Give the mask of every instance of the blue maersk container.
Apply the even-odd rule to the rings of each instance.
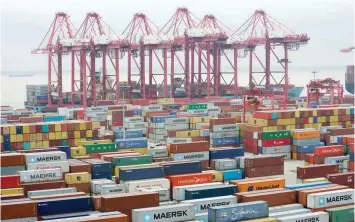
[[[267,202],[263,201],[254,201],[254,202],[234,204],[225,206],[214,207],[210,207],[208,210],[208,221],[211,222],[222,222],[237,221],[255,219],[268,217],[269,212],[269,208]]]
[[[64,198],[56,199],[42,200],[36,201],[37,205],[37,216],[41,216],[52,215],[70,213],[86,211],[91,211],[92,209],[92,204],[91,197],[89,196],[84,196],[80,197]]]
[[[148,146],[148,142],[146,138],[134,138],[130,139],[119,139],[115,140],[116,145],[118,149],[129,148],[144,148]]]
[[[218,159],[232,158],[244,156],[244,148],[242,147],[238,147],[234,148],[222,148],[224,149],[218,148],[210,148],[210,158],[211,160]]]
[[[229,137],[227,138],[213,138],[212,140],[212,144],[215,145],[229,145],[238,144],[239,146],[240,142],[240,138],[238,137]]]
[[[143,129],[128,129],[130,130],[123,131],[119,130],[115,130],[114,133],[115,140],[116,139],[123,139],[124,136],[124,134],[126,139],[132,138],[136,138],[143,137]]]
[[[321,143],[308,145],[298,145],[297,148],[297,152],[300,153],[313,153],[315,148],[318,147],[326,145],[322,142]]]
[[[120,181],[125,181],[138,180],[147,179],[160,178],[165,176],[164,173],[164,168],[161,166],[156,166],[152,167],[140,168],[120,169],[119,172],[119,177]]]
[[[226,181],[234,180],[238,180],[243,178],[243,169],[235,169],[231,170],[228,170],[222,171],[223,175],[223,180]]]
[[[185,192],[185,200],[190,200],[206,198],[217,197],[221,196],[234,195],[237,191],[236,186],[234,185],[225,185],[223,184],[219,186],[206,187],[202,187],[186,189]]]
[[[43,116],[43,121],[46,122],[58,121],[62,121],[66,119],[66,117],[62,115],[57,115],[55,116]]]
[[[297,189],[312,187],[317,186],[324,186],[332,183],[328,182],[314,182],[314,183],[298,184],[285,185],[285,188],[288,189],[292,190]]]
[[[166,176],[173,175],[181,174],[198,173],[202,172],[202,166],[200,161],[192,161],[188,162],[183,162],[167,163],[163,163],[160,165],[164,167],[164,172]]]
[[[92,179],[104,179],[102,178],[112,179],[112,163],[110,162],[98,159],[88,159],[84,161],[91,164],[92,175]]]

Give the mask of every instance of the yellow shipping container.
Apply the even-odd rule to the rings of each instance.
[[[160,164],[158,163],[153,163],[149,164],[142,164],[138,165],[122,166],[116,166],[114,169],[114,175],[118,177],[119,177],[119,170],[122,169],[138,168],[142,168],[156,166]]]
[[[12,134],[11,136],[10,134],[10,142],[12,143],[16,142],[17,136],[16,134]]]
[[[334,116],[338,116],[339,115],[338,110],[339,109],[334,109],[333,112],[334,112]]]
[[[190,123],[209,123],[209,122],[211,118],[212,117],[190,117]]]
[[[24,125],[23,128],[23,134],[29,133],[29,126],[28,125]]]
[[[346,115],[350,115],[350,108],[346,108]]]
[[[340,124],[337,122],[330,122],[330,126],[338,126]]]
[[[193,137],[200,136],[200,130],[193,130],[189,131],[179,131],[176,133],[176,137],[179,138]]]
[[[62,138],[62,133],[60,132],[55,132],[55,139],[58,140],[62,139],[61,136]]]
[[[303,185],[304,183],[308,183],[323,182],[328,182],[328,179],[327,179],[323,177],[319,178],[305,179],[302,180]]]
[[[80,135],[80,131],[74,131],[74,138],[76,139],[80,139],[81,138]]]
[[[42,141],[42,146],[45,148],[49,147],[49,141]]]
[[[330,116],[330,122],[338,122],[338,116]]]
[[[174,103],[174,99],[172,98],[158,98],[157,100],[157,104],[173,104]]]
[[[325,123],[326,121],[326,117],[324,116],[319,117],[317,119],[319,124],[320,123]]]
[[[83,147],[71,147],[70,150],[71,157],[78,156],[83,156],[87,155],[86,149]]]
[[[1,135],[0,138],[0,142],[2,145],[3,141],[3,135]]]
[[[290,125],[290,119],[278,119],[277,121],[277,125]]]
[[[11,188],[7,189],[0,189],[0,195],[13,195],[20,194],[24,194],[24,192],[23,188]]]
[[[42,148],[43,146],[43,142],[41,141],[36,141],[36,147],[38,148]]]
[[[43,136],[43,134],[42,133],[38,133],[37,132],[36,137],[37,142],[38,140],[42,140]]]
[[[68,132],[61,132],[61,135],[62,139],[68,139]]]
[[[203,171],[203,173],[210,173],[212,174],[212,178],[213,182],[223,182],[223,173],[221,171],[211,170],[206,170],[208,171]]]
[[[69,173],[65,174],[65,180],[66,184],[77,184],[90,183],[90,177],[91,177],[89,173],[87,172],[81,172],[79,173]]]
[[[146,147],[144,148],[131,148],[119,149],[118,152],[128,151],[132,151],[137,152],[142,155],[144,155],[148,153],[148,148]]]
[[[296,125],[296,121],[295,118],[291,118],[290,121],[290,125]]]
[[[300,118],[300,112],[299,111],[295,111],[295,118]]]
[[[55,133],[53,132],[49,132],[49,140],[55,140]]]
[[[286,130],[292,130],[296,128],[295,125],[287,125],[286,128]]]
[[[267,129],[267,131],[277,131],[277,129],[278,131],[277,126],[268,126]]]
[[[10,135],[15,135],[16,133],[16,126],[9,126],[10,131]]]
[[[80,125],[80,130],[86,130],[86,122],[81,122]]]
[[[345,122],[346,124],[346,128],[351,128],[352,126],[352,125],[351,121],[347,121]]]
[[[312,124],[305,124],[305,127],[303,128],[312,128]]]
[[[24,139],[23,134],[17,134],[16,137],[16,142],[23,142]]]
[[[85,140],[78,141],[77,146],[83,147],[82,146],[90,144],[101,144],[108,143],[112,143],[112,141],[108,139],[104,139],[106,140],[93,140],[89,141]]]
[[[37,148],[37,143],[35,142],[30,142],[30,148],[32,149]]]
[[[91,130],[87,130],[86,133],[86,138],[90,138],[93,137],[93,131]]]
[[[246,220],[240,221],[243,222],[276,222],[279,220],[272,218],[259,218],[261,219]]]
[[[305,139],[320,138],[320,131],[318,130],[313,130],[309,131],[297,131],[293,132],[293,135],[292,135],[294,139]]]
[[[56,123],[54,124],[55,128],[55,132],[61,132],[61,124],[60,123]]]
[[[314,119],[312,118],[314,117],[308,117],[308,120],[309,124],[312,124]]]

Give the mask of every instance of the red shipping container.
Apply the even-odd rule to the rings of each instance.
[[[291,138],[281,138],[277,139],[263,140],[261,140],[261,146],[264,147],[282,146],[286,145],[290,145],[291,143]]]
[[[354,153],[354,149],[355,143],[350,143],[349,146],[349,152]]]
[[[0,179],[0,189],[13,188],[20,187],[20,176],[18,175],[11,175],[7,176],[1,176]]]
[[[332,146],[328,146],[316,147],[314,151],[314,154],[317,155],[331,155],[336,154],[343,155],[345,153],[343,145],[334,145]]]
[[[171,183],[171,187],[177,186],[181,186],[198,184],[211,183],[213,179],[213,175],[210,173],[197,173],[193,174],[187,174],[168,176],[167,179],[169,179]]]
[[[264,112],[266,111],[262,112],[258,111],[256,112],[254,112],[253,117],[259,119],[267,119],[265,120],[269,119],[272,119],[272,113],[270,112]]]

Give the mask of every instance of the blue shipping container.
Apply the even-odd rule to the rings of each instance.
[[[173,175],[181,174],[198,173],[202,172],[202,166],[200,161],[192,161],[190,162],[184,162],[178,163],[180,162],[174,163],[163,163],[160,165],[164,167],[164,172],[166,176]]]
[[[321,186],[331,184],[330,182],[315,182],[313,183],[299,184],[285,185],[285,188],[288,189],[292,190],[297,189],[311,187],[317,186]]]
[[[23,127],[21,126],[16,126],[16,134],[23,134]]]
[[[234,204],[225,206],[214,207],[210,207],[208,210],[208,220],[209,222],[234,221],[247,220],[268,217],[269,212],[269,208],[267,202],[263,201],[256,201],[254,202]]]
[[[10,135],[3,135],[3,139],[4,143],[10,143]]]
[[[92,209],[92,204],[91,197],[89,196],[82,196],[84,197],[80,197],[64,198],[56,199],[42,200],[36,201],[37,205],[37,216],[42,216],[60,214],[71,213],[85,211],[91,211]]]
[[[37,96],[37,98],[36,96],[37,100],[48,100],[48,96]]]
[[[120,181],[127,181],[136,180],[147,179],[160,178],[165,176],[164,173],[164,168],[161,166],[156,166],[152,167],[140,168],[120,169],[119,172],[119,177]]]
[[[230,137],[228,138],[213,138],[212,140],[212,144],[215,145],[229,145],[238,144],[239,146],[240,142],[240,138],[238,137]]]
[[[62,121],[66,119],[65,116],[59,115],[56,116],[44,116],[43,119],[44,122],[61,121]]]
[[[97,159],[87,159],[89,160],[85,160],[85,162],[90,163],[92,172],[91,171],[92,177],[92,179],[96,179],[105,178],[112,179],[112,163],[110,162]]]
[[[301,145],[303,146],[311,144],[319,144],[321,142],[320,139],[321,138],[313,138],[311,139],[303,139],[297,140],[293,139],[292,144],[293,145]]]
[[[132,139],[119,139],[115,140],[116,145],[118,149],[127,148],[144,148],[148,146],[148,142],[146,138],[136,138]]]
[[[222,148],[224,149],[216,148],[210,148],[210,159],[217,159],[232,158],[244,156],[244,148],[242,147],[237,147],[235,148]]]
[[[154,123],[164,123],[165,121],[165,119],[169,118],[173,118],[177,116],[154,116],[152,117],[151,118],[151,122]]]
[[[349,161],[354,162],[354,153],[350,152],[349,153]]]
[[[143,137],[143,129],[131,129],[129,130],[124,131],[116,130],[114,131],[114,135],[115,139],[123,139],[123,138],[125,134],[125,138],[129,139],[130,138],[136,138]]]
[[[222,171],[223,175],[223,179],[224,181],[235,180],[242,179],[243,177],[243,170],[241,169],[234,169],[232,170],[228,170]]]
[[[297,152],[300,153],[313,153],[315,148],[317,147],[324,146],[326,145],[322,142],[321,143],[308,145],[298,145],[297,148]]]
[[[58,146],[57,148],[61,151],[66,153],[67,157],[67,159],[70,159],[71,157],[70,150],[70,146]]]
[[[190,200],[206,198],[223,196],[232,195],[234,195],[236,192],[236,186],[234,185],[225,185],[223,184],[219,186],[208,187],[204,188],[202,187],[186,189],[185,192],[185,200]]]
[[[132,110],[134,116],[135,115],[142,116],[142,110]]]

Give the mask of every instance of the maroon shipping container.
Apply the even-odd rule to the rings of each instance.
[[[200,152],[209,151],[209,146],[207,141],[197,141],[199,142],[183,143],[171,144],[167,146],[168,149],[170,153],[183,153],[196,152]]]
[[[236,118],[221,118],[217,119],[210,119],[210,127],[212,133],[213,131],[213,126],[216,125],[234,124],[236,123]]]
[[[64,180],[59,180],[57,181],[39,182],[34,183],[30,183],[22,184],[24,191],[24,195],[27,196],[28,191],[41,190],[50,189],[65,188],[66,186],[66,184]]]
[[[250,125],[246,124],[248,125],[244,125],[244,132],[254,132],[252,133],[256,132],[261,133],[263,131],[263,127],[262,126]]]
[[[309,179],[313,178],[324,177],[328,174],[334,174],[339,172],[339,165],[335,164],[330,164],[326,165],[318,165],[302,167],[297,167],[297,178],[300,179]]]
[[[331,136],[346,135],[350,135],[354,134],[354,128],[343,128],[341,129],[331,129],[327,130],[329,131]]]
[[[160,157],[158,158],[153,158],[153,162],[163,162],[172,161],[174,160],[170,157]]]
[[[282,175],[284,174],[284,165],[273,165],[275,166],[271,166],[253,167],[245,168],[244,171],[245,178],[263,177],[267,176]]]
[[[91,183],[85,183],[81,184],[68,184],[67,187],[75,187],[78,193],[79,192],[83,192],[87,194],[90,194],[91,189],[90,184]]]
[[[30,115],[8,115],[3,117],[7,118],[8,122],[11,121],[17,121],[21,120],[19,119],[23,117],[27,117]]]
[[[4,203],[3,201],[1,204],[1,220],[12,219],[21,218],[32,217],[36,217],[37,215],[37,206],[36,202],[27,200],[23,200],[25,201],[17,201]]]
[[[25,161],[24,154],[16,153],[10,153],[8,154],[1,154],[0,157],[0,165],[1,167],[12,166],[16,166],[25,165]]]
[[[242,196],[247,195],[257,194],[262,193],[268,192],[281,191],[285,190],[285,188],[274,188],[276,189],[271,189],[261,190],[253,191],[245,192],[235,193],[235,195],[237,198],[237,202],[240,203],[242,202]]]
[[[264,156],[260,155],[262,156],[256,156],[246,157],[244,160],[244,168],[255,167],[271,166],[278,165],[283,165],[284,163],[284,157],[280,155],[281,156]]]
[[[16,199],[20,199],[25,198],[23,194],[14,194],[10,195],[0,195],[0,200],[5,200]]]
[[[296,191],[292,190],[281,190],[277,191],[265,192],[261,193],[249,194],[242,195],[242,202],[262,201],[266,201],[267,202],[269,207],[291,204],[296,203]]]
[[[59,149],[54,147],[51,147],[47,148],[38,148],[27,150],[19,150],[16,152],[21,153],[25,153],[23,154],[28,153],[43,152],[48,152],[59,151]]]
[[[91,174],[91,165],[82,161],[74,159],[68,159],[70,171],[70,173],[87,172]]]
[[[39,116],[34,116],[32,117],[21,117],[19,118],[20,122],[25,123],[30,123],[43,122],[43,117]]]
[[[326,177],[329,181],[330,182],[336,184],[347,186],[354,189],[354,172],[345,172],[345,173],[327,174]]]

